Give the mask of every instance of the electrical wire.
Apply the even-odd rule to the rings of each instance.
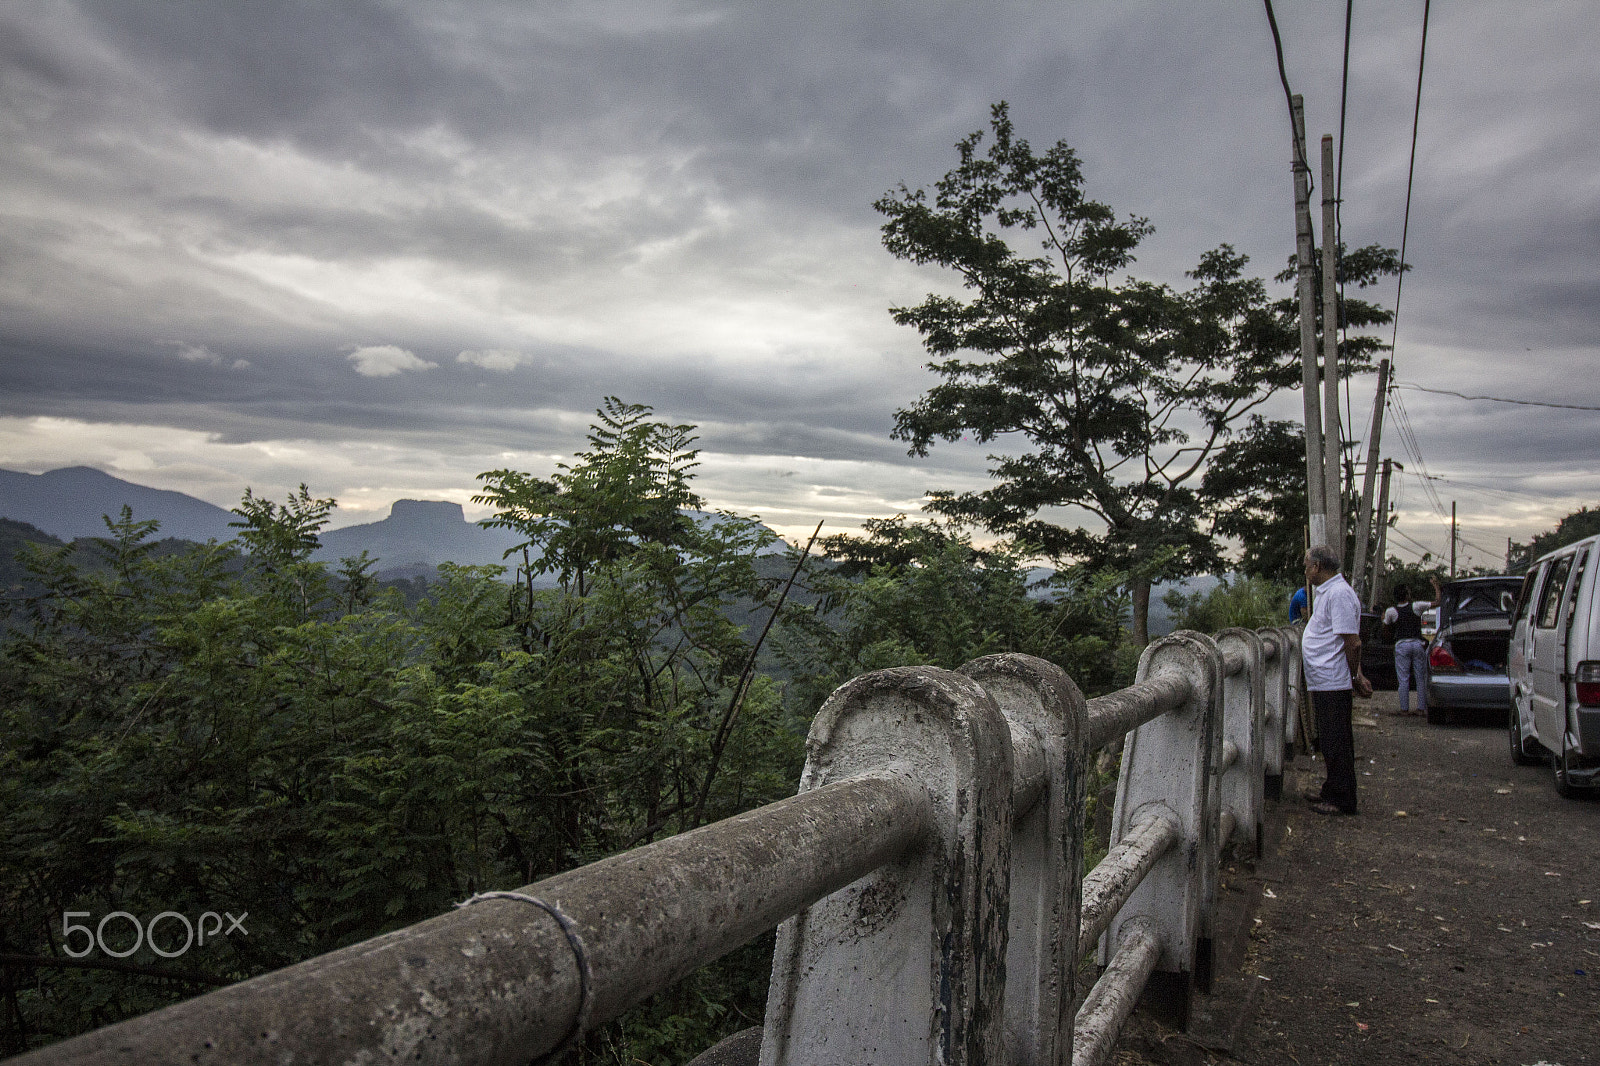
[[[1567,404],[1542,401],[1535,401],[1480,395],[1469,395],[1450,390],[1427,387],[1407,382],[1396,382],[1393,387],[1461,398],[1468,400],[1497,402],[1525,406],[1586,411],[1600,411],[1600,406]]]
[[[1406,259],[1407,242],[1414,176],[1415,159],[1420,115],[1420,108],[1431,0],[1424,0],[1423,22],[1414,111],[1410,156],[1402,233],[1402,239],[1394,318],[1394,331],[1391,346],[1391,360],[1393,361],[1397,338]]]
[[[1434,511],[1442,518],[1447,517],[1443,504],[1430,480],[1426,465],[1406,408],[1398,394],[1392,394],[1390,405],[1395,414],[1394,423],[1404,447],[1416,468],[1408,472],[1417,476]]]
[[[1287,77],[1281,36],[1271,0],[1264,0],[1267,15],[1275,47],[1277,66],[1291,121],[1291,136],[1295,146],[1296,166],[1303,169],[1307,173],[1308,190],[1314,187],[1312,173],[1303,153],[1300,139],[1294,121],[1293,94]]]
[[[1337,258],[1342,258],[1343,249],[1342,232],[1342,178],[1345,141],[1353,8],[1353,0],[1347,0],[1344,39],[1337,160],[1334,196],[1334,245]],[[1336,268],[1338,322],[1335,327],[1336,336],[1343,336],[1344,350],[1348,350],[1348,330],[1344,321],[1345,283],[1341,264]],[[1346,422],[1354,433],[1354,426],[1350,379],[1344,377],[1345,392]],[[1381,396],[1374,402],[1382,402]],[[1329,328],[1325,322],[1325,330]]]
[[[1395,527],[1391,527],[1389,531],[1390,533],[1403,539],[1411,544],[1417,549],[1431,556],[1437,557],[1433,549],[1425,545],[1401,531]]]

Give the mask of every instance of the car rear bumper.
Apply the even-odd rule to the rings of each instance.
[[[1511,706],[1510,683],[1506,674],[1430,674],[1427,686],[1427,701],[1430,706],[1469,709],[1507,709]]]

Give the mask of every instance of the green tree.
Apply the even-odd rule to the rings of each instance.
[[[1113,651],[1120,637],[1124,604],[1109,580],[1082,573],[1032,581],[1017,549],[977,549],[959,528],[928,522],[910,522],[901,517],[867,522],[865,538],[840,534],[823,543],[832,563],[814,567],[809,580],[820,601],[787,616],[779,657],[792,675],[790,694],[801,714],[810,716],[837,685],[861,673],[885,667],[928,664],[953,669],[979,656],[1001,652],[1023,652],[1061,665],[1090,695],[1111,689]]]
[[[1169,591],[1164,599],[1179,629],[1188,629],[1210,634],[1224,628],[1237,627],[1252,629],[1287,623],[1290,587],[1261,577],[1243,576],[1230,580],[1225,578],[1207,592],[1186,595],[1176,589]]]
[[[1262,281],[1241,275],[1247,259],[1225,245],[1202,256],[1185,293],[1120,275],[1152,227],[1138,216],[1119,220],[1109,206],[1085,197],[1080,161],[1063,141],[1040,155],[1016,136],[1004,103],[993,107],[987,145],[982,130],[958,143],[959,163],[928,192],[905,187],[879,200],[885,247],[898,258],[953,271],[971,298],[932,294],[917,306],[892,308],[895,321],[918,329],[940,381],[912,408],[897,412],[894,436],[922,456],[937,439],[1015,443],[1021,454],[991,456],[993,487],[978,493],[933,492],[929,510],[1017,538],[1053,560],[1073,559],[1130,574],[1136,640],[1146,641],[1150,582],[1214,568],[1219,555],[1199,523],[1206,514],[1196,489],[1199,476],[1239,423],[1276,390],[1299,382],[1293,333],[1268,302]],[[1089,521],[1056,518],[1057,507],[1088,511]],[[1038,237],[1043,256],[1018,249],[1023,237]]]
[[[1523,573],[1542,555],[1595,534],[1600,534],[1600,507],[1592,509],[1585,506],[1561,519],[1553,529],[1534,536],[1528,543],[1512,542],[1507,561],[1507,573]]]
[[[1212,517],[1211,532],[1239,543],[1235,567],[1241,573],[1296,588],[1303,579],[1302,564],[1307,515],[1304,431],[1297,423],[1252,417],[1239,434],[1216,453],[1203,475],[1199,495]]]

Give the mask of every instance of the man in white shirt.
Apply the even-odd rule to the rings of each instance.
[[[1353,692],[1369,698],[1373,689],[1360,671],[1360,602],[1341,574],[1339,557],[1331,548],[1318,544],[1305,555],[1305,576],[1315,590],[1312,614],[1302,637],[1302,659],[1307,688],[1315,712],[1326,775],[1318,798],[1309,808],[1318,814],[1355,814],[1357,810],[1352,716]]]

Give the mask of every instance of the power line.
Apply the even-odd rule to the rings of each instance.
[[[1290,115],[1292,139],[1295,144],[1296,166],[1306,170],[1308,185],[1308,193],[1314,187],[1312,173],[1302,151],[1302,147],[1299,137],[1295,136],[1293,96],[1287,77],[1281,36],[1271,0],[1264,0],[1267,15],[1275,47],[1277,66]]]
[[[1535,401],[1480,395],[1469,395],[1450,390],[1427,387],[1411,383],[1401,383],[1397,382],[1394,387],[1442,395],[1446,395],[1473,401],[1488,401],[1526,406],[1587,411],[1600,411],[1600,406],[1565,404],[1543,401]]]
[[[1437,475],[1427,475],[1430,480],[1466,487],[1475,491],[1501,495],[1510,498],[1514,501],[1518,497],[1546,500],[1550,499],[1550,494],[1518,489],[1511,489],[1468,480]]]
[[[1342,178],[1345,143],[1351,37],[1353,14],[1353,0],[1347,0],[1344,39],[1337,163],[1334,198],[1335,214],[1334,247],[1342,257]],[[1347,346],[1348,340],[1348,331],[1344,324],[1345,286],[1342,265],[1337,272],[1339,322],[1335,334],[1342,332]],[[1350,378],[1345,377],[1346,422],[1353,423]],[[1325,322],[1325,329],[1331,328]]]
[[[1397,335],[1406,258],[1406,253],[1413,185],[1416,148],[1420,115],[1420,106],[1431,0],[1425,0],[1421,45],[1419,57],[1416,93],[1405,206],[1394,318],[1394,330],[1391,346],[1391,360],[1393,364]]]
[[[1389,532],[1407,541],[1417,549],[1425,553],[1430,556],[1437,557],[1436,553],[1432,549],[1409,536],[1395,527],[1391,527]]]

